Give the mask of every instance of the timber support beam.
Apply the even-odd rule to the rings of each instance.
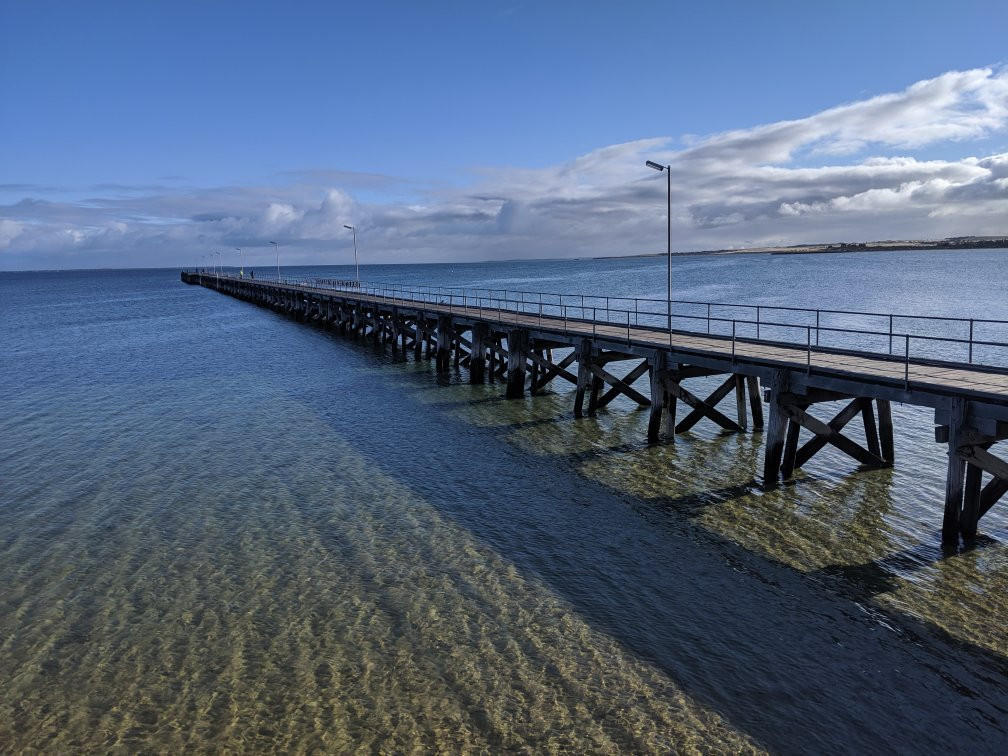
[[[508,344],[507,357],[507,380],[506,395],[508,399],[522,398],[524,394],[526,365],[528,360],[528,348],[529,338],[528,331],[524,329],[513,329],[508,332],[507,340]]]
[[[1008,420],[985,416],[983,408],[961,398],[952,398],[948,408],[936,410],[935,440],[948,444],[949,461],[947,473],[945,511],[942,532],[943,544],[957,546],[959,536],[968,541],[976,538],[979,520],[1008,492],[1008,462],[990,451],[998,442],[1008,439]],[[984,482],[984,474],[990,477]]]

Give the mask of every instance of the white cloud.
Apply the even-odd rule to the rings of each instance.
[[[57,267],[66,256],[98,265],[137,263],[137,254],[144,253],[149,264],[179,264],[216,246],[243,246],[254,256],[257,245],[280,240],[291,263],[334,259],[333,251],[348,251],[351,239],[342,224],[353,222],[372,262],[396,262],[659,252],[664,246],[666,176],[644,168],[646,158],[671,165],[673,244],[681,250],[761,244],[1008,233],[1008,153],[970,155],[982,139],[1008,132],[1008,71],[978,70],[945,73],[897,92],[831,108],[804,118],[690,139],[684,148],[672,149],[667,138],[651,138],[603,147],[566,163],[539,169],[484,169],[465,189],[409,189],[418,202],[361,201],[353,192],[390,196],[404,184],[390,177],[319,171],[292,174],[293,182],[275,187],[231,187],[187,192],[162,189],[126,192],[73,202],[49,202],[29,197],[0,209],[0,267]],[[960,158],[923,159],[913,151],[935,147]]]
[[[23,232],[24,228],[24,224],[14,221],[5,219],[0,221],[0,249],[8,248]]]

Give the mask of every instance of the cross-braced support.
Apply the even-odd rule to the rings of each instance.
[[[770,421],[768,426],[764,464],[764,485],[773,486],[781,479],[788,480],[796,469],[802,468],[814,455],[828,445],[835,447],[862,464],[871,467],[890,467],[894,458],[890,402],[866,397],[851,397],[825,390],[807,390],[804,394],[791,393],[790,388],[790,375],[785,371],[777,371],[767,391],[767,400],[770,406]],[[824,422],[810,413],[809,408],[818,403],[845,400],[850,400],[830,421]],[[861,416],[865,435],[865,447],[841,432],[853,419]],[[813,437],[799,446],[801,429],[812,432]],[[878,406],[879,424],[876,424],[874,406]]]
[[[1001,497],[1008,493],[1008,462],[990,451],[998,442],[1008,439],[1008,417],[1001,419],[1004,414],[988,407],[978,406],[959,397],[951,398],[948,407],[936,409],[935,418],[937,425],[935,432],[936,441],[947,443],[949,460],[946,481],[946,495],[942,534],[943,544],[956,545],[960,535],[968,540],[976,538],[979,521]],[[984,474],[990,475],[984,484]]]
[[[665,435],[673,443],[676,434],[688,431],[701,419],[707,418],[726,430],[738,432],[748,429],[747,405],[751,408],[754,430],[761,430],[763,426],[763,412],[759,397],[758,377],[730,373],[706,399],[701,399],[683,385],[685,379],[721,375],[720,371],[678,364],[672,366],[664,352],[658,351],[650,358],[651,374],[651,400],[652,410],[649,425],[649,440],[654,443],[660,437],[661,417],[668,417]],[[735,400],[736,420],[733,420],[717,409],[717,405],[733,392]],[[679,423],[675,422],[677,404],[680,400],[690,408],[690,412]]]

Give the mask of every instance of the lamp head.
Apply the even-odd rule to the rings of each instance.
[[[646,166],[659,171],[665,171],[666,166],[656,163],[650,160],[646,161]]]

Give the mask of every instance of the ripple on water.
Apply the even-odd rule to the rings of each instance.
[[[58,528],[22,530],[3,552],[2,572],[18,577],[4,588],[0,674],[5,680],[0,737],[17,748],[76,749],[379,749],[384,751],[545,750],[592,752],[715,749],[752,751],[757,746],[713,712],[691,700],[672,680],[587,624],[548,587],[518,570],[336,437],[326,425],[291,402],[282,409],[288,421],[281,428],[265,415],[243,416],[241,437],[230,436],[229,408],[191,444],[178,443],[169,461],[130,430],[88,450],[91,465],[110,472],[94,484],[50,478],[50,515],[65,514]],[[183,440],[192,430],[188,418],[163,415],[156,403],[131,406],[140,427],[156,418],[161,438]],[[62,440],[55,469],[79,457],[89,433]],[[272,437],[270,467],[258,465],[256,438]],[[164,385],[163,396],[200,394],[196,385]],[[326,437],[324,446],[303,441]]]

